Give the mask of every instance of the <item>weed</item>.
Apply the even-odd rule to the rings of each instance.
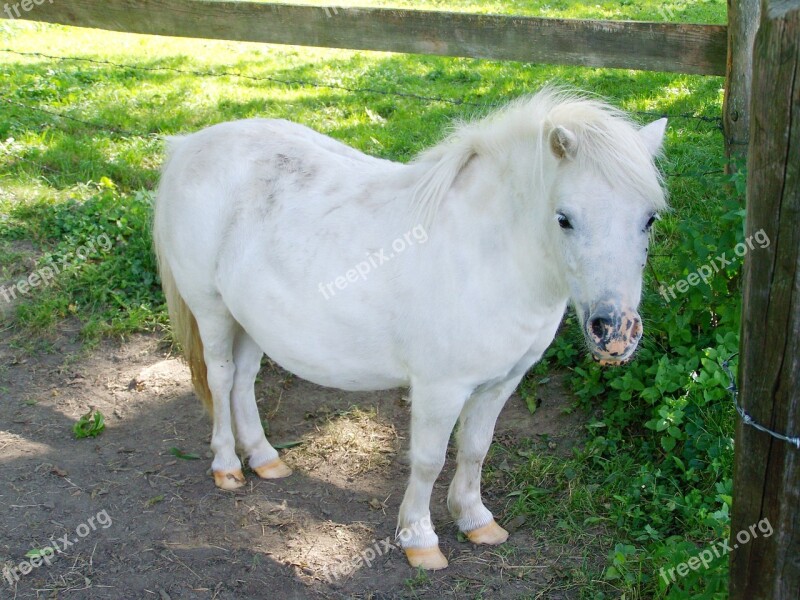
[[[104,417],[99,411],[89,411],[76,422],[73,427],[73,433],[76,439],[93,438],[101,434],[105,428]]]

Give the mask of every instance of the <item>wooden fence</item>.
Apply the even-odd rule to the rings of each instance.
[[[395,9],[324,7],[266,3],[199,0],[58,0],[37,5],[31,0],[11,4],[0,16],[125,32],[171,36],[453,56],[594,67],[609,67],[709,75],[725,75],[728,40],[726,26],[645,22],[554,19]]]

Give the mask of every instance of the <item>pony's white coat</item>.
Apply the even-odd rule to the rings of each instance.
[[[640,293],[649,217],[664,206],[663,188],[652,158],[660,149],[664,120],[638,130],[623,115],[601,103],[550,90],[513,104],[487,119],[458,127],[447,139],[406,165],[370,157],[302,126],[283,121],[254,119],[217,125],[174,142],[158,194],[153,235],[172,313],[182,301],[197,321],[213,404],[212,469],[222,472],[240,468],[236,440],[254,468],[279,456],[263,435],[252,388],[263,352],[287,370],[315,383],[347,390],[373,390],[410,385],[412,402],[411,475],[397,525],[413,533],[402,538],[405,548],[434,547],[438,539],[429,523],[429,502],[433,484],[442,466],[451,429],[460,420],[457,468],[447,501],[460,529],[467,532],[493,522],[480,497],[480,471],[500,409],[521,378],[550,344],[570,298],[584,322],[600,304],[634,316]],[[391,250],[392,241],[423,226],[426,242],[413,244],[332,295],[321,293],[321,284],[334,281],[375,253]],[[639,339],[633,332],[620,352],[607,354],[602,343],[592,351],[605,358],[629,356]],[[605,323],[614,328],[612,317],[589,325],[589,345]]]

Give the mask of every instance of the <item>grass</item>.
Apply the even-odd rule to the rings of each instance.
[[[394,442],[397,436],[393,426],[382,423],[376,412],[372,410],[366,411],[355,407],[348,410],[329,415],[326,421],[318,426],[317,431],[301,444],[296,441],[282,446],[290,449],[284,456],[292,456],[292,464],[297,465],[309,472],[322,465],[326,467],[335,465],[349,476],[355,476],[363,472],[388,465],[390,456],[394,450]]]
[[[657,0],[611,0],[591,2],[583,2],[579,0],[558,0],[547,2],[523,0],[342,0],[335,2],[324,0],[299,0],[295,4],[344,7],[363,6],[390,8],[422,9],[489,14],[514,15],[558,18],[663,21],[705,23],[726,23],[726,13],[720,10],[721,3],[717,0],[679,1],[662,2]]]
[[[523,395],[533,398],[538,381],[553,367],[569,368],[579,405],[592,410],[586,446],[565,458],[536,443],[516,448],[494,447],[486,480],[505,489],[514,515],[526,516],[526,528],[554,523],[547,533],[576,548],[604,548],[608,553],[599,557],[584,549],[583,567],[566,575],[564,586],[586,598],[723,597],[726,563],[666,586],[657,575],[661,567],[673,567],[704,546],[727,535],[730,494],[732,415],[715,361],[738,344],[737,269],[668,303],[655,292],[659,283],[677,281],[717,252],[732,249],[741,226],[740,181],[724,178],[720,119],[723,82],[721,78],[597,69],[137,36],[0,20],[0,284],[7,287],[52,263],[73,265],[48,282],[8,302],[0,295],[1,328],[14,334],[13,345],[33,352],[53,350],[49,340],[65,319],[78,323],[87,346],[104,337],[162,329],[166,315],[150,250],[149,221],[166,136],[190,132],[221,121],[256,116],[279,117],[301,122],[370,154],[404,162],[442,137],[451,121],[479,117],[496,106],[554,80],[601,94],[645,123],[664,113],[670,117],[664,164],[673,208],[657,226],[643,307],[648,333],[636,362],[625,370],[602,372],[586,360],[570,317],[546,359],[524,382]],[[555,17],[725,22],[725,3],[719,0],[694,2],[630,0],[584,3],[571,0],[542,1],[401,0],[369,4]],[[505,453],[518,457],[509,473],[491,468]],[[406,582],[415,593],[426,586],[426,575]],[[94,252],[77,252],[94,240]]]

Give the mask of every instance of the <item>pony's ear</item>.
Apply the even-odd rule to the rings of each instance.
[[[551,132],[549,138],[551,149],[554,155],[559,159],[564,158],[574,159],[576,155],[578,142],[575,134],[568,129],[562,126],[557,126]]]
[[[645,146],[652,156],[657,156],[661,151],[667,122],[667,118],[662,118],[640,128],[638,133]]]

